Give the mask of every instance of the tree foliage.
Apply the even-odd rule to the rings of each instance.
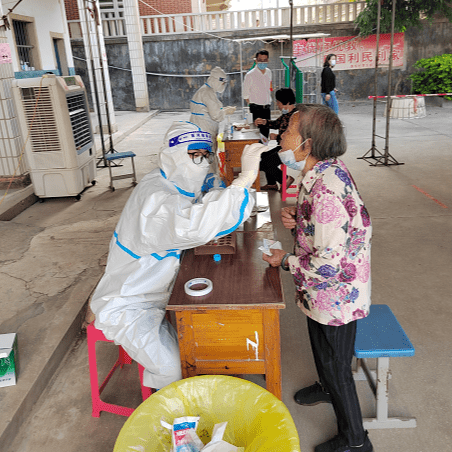
[[[433,94],[452,93],[452,54],[445,54],[430,58],[418,60],[414,66],[420,70],[410,75],[413,82],[413,92],[416,94]],[[446,99],[452,99],[449,95]]]
[[[407,27],[422,27],[422,19],[426,19],[431,22],[436,14],[440,14],[444,16],[452,23],[452,7],[450,1],[440,0],[381,0],[380,33],[391,33],[391,25],[393,1],[396,1],[395,28],[395,32],[404,32]],[[376,33],[378,5],[378,0],[366,0],[367,4],[365,9],[360,13],[355,22],[359,28],[361,37]]]

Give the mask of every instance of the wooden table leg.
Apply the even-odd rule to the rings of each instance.
[[[179,344],[182,374],[182,378],[186,378],[196,376],[196,367],[195,348],[192,324],[192,311],[176,311],[177,331]]]
[[[275,309],[264,309],[263,312],[264,339],[265,355],[266,381],[267,390],[273,394],[279,399],[282,400],[281,367],[280,329],[279,315],[279,311]]]

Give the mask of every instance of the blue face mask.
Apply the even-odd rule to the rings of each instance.
[[[286,114],[289,113],[289,110],[285,109],[282,109],[281,112],[282,114]]]
[[[260,63],[257,63],[258,68],[261,70],[265,70],[267,68],[268,64],[269,63],[258,62]]]
[[[300,161],[296,161],[294,153],[294,151],[289,149],[289,150],[281,152],[279,152],[279,156],[283,164],[297,171],[301,171],[305,168],[307,157],[308,159],[309,153],[304,160]],[[295,150],[296,150],[304,144],[307,140],[305,140],[305,141],[295,148]]]

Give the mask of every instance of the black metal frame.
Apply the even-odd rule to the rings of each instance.
[[[390,124],[391,96],[391,86],[393,59],[394,26],[396,1],[393,1],[392,8],[391,38],[388,77],[388,88],[386,108],[386,125],[385,138],[376,134],[376,116],[378,89],[378,68],[380,27],[381,5],[380,1],[378,1],[376,44],[375,71],[375,94],[373,98],[373,114],[372,137],[372,142],[371,147],[363,156],[357,158],[367,161],[372,166],[377,166],[382,165],[386,166],[393,165],[401,165],[405,164],[397,161],[389,152],[389,128]],[[377,137],[385,139],[384,153],[377,148],[375,141],[376,136]]]

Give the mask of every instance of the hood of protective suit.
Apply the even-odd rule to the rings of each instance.
[[[211,75],[209,76],[207,81],[208,85],[212,87],[215,91],[219,93],[223,93],[225,89],[227,76],[223,69],[220,68],[220,67],[216,67],[211,71]],[[224,81],[220,81],[220,77],[224,79]]]
[[[164,140],[164,144],[159,155],[159,167],[164,172],[164,176],[176,186],[180,193],[196,199],[201,193],[201,189],[204,181],[209,171],[210,165],[205,158],[199,165],[194,163],[192,159],[188,154],[188,150],[203,149],[212,152],[212,138],[210,134],[201,130],[198,126],[190,122],[184,121],[175,121],[167,132]]]

